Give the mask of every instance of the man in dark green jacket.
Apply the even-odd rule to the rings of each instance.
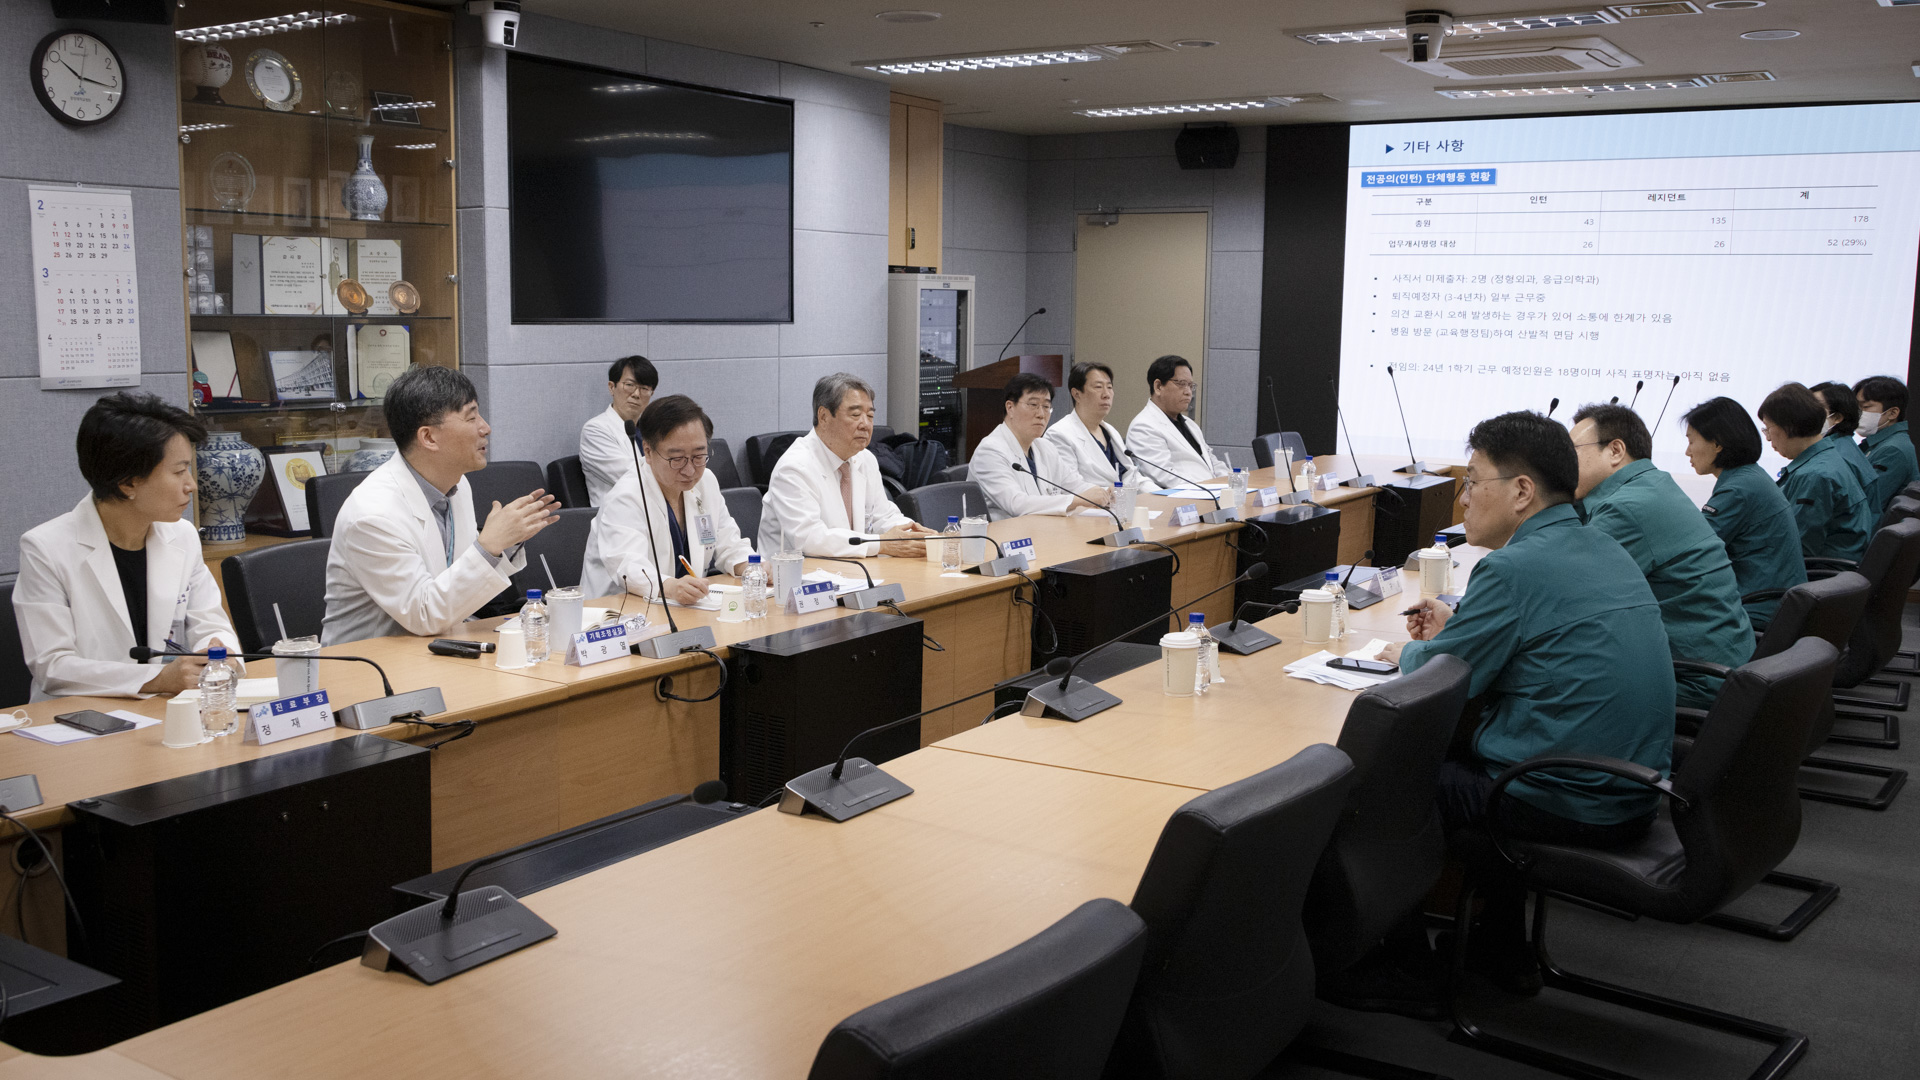
[[[1778,480],[1799,525],[1802,553],[1807,558],[1827,557],[1858,561],[1862,557],[1876,517],[1868,506],[1866,494],[1836,445],[1821,435],[1826,413],[1822,402],[1800,383],[1786,383],[1768,395],[1758,410],[1764,436],[1775,451],[1790,460]]]
[[[1862,410],[1858,431],[1864,438],[1861,445],[1875,473],[1867,493],[1869,505],[1877,517],[1906,486],[1920,480],[1920,466],[1905,418],[1908,396],[1907,387],[1896,378],[1875,376],[1861,381],[1854,389]]]
[[[1612,536],[1633,558],[1658,601],[1673,658],[1705,661],[1736,668],[1751,659],[1755,641],[1749,618],[1741,602],[1738,581],[1725,544],[1670,475],[1652,465],[1652,438],[1639,415],[1619,405],[1589,405],[1575,412],[1571,436],[1580,462],[1577,494],[1583,503],[1588,525]],[[1710,706],[1722,680],[1703,674],[1686,672],[1678,680],[1679,704],[1702,708]]]

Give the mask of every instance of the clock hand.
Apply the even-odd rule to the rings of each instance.
[[[78,78],[85,78],[69,64],[61,57],[59,61],[63,67],[66,67],[69,72],[73,74]]]

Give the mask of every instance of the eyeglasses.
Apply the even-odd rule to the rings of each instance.
[[[1520,474],[1513,474],[1479,479],[1469,478],[1464,479],[1459,498],[1465,499],[1476,484],[1482,484],[1513,479]]]
[[[666,457],[662,460],[669,468],[675,471],[683,471],[690,465],[697,469],[706,467],[710,457],[708,453],[702,452],[690,456],[686,455],[679,455]]]
[[[616,384],[616,388],[623,393],[631,395],[644,390],[651,392],[652,388],[644,386],[629,379],[624,379]]]
[[[1197,381],[1189,379],[1187,380],[1174,379],[1169,381],[1170,385],[1183,390],[1194,390],[1197,386]]]
[[[1021,400],[1017,403],[1018,407],[1022,408],[1034,413],[1051,412],[1052,408],[1052,399],[1043,399],[1035,397]]]

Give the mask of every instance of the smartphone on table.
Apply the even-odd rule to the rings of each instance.
[[[129,721],[95,710],[90,709],[54,716],[56,722],[96,735],[105,735],[134,729],[135,725]]]

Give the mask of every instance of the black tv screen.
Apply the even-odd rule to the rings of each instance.
[[[791,322],[793,106],[790,102],[680,85],[514,54],[507,57],[511,206],[512,313],[514,322]]]

